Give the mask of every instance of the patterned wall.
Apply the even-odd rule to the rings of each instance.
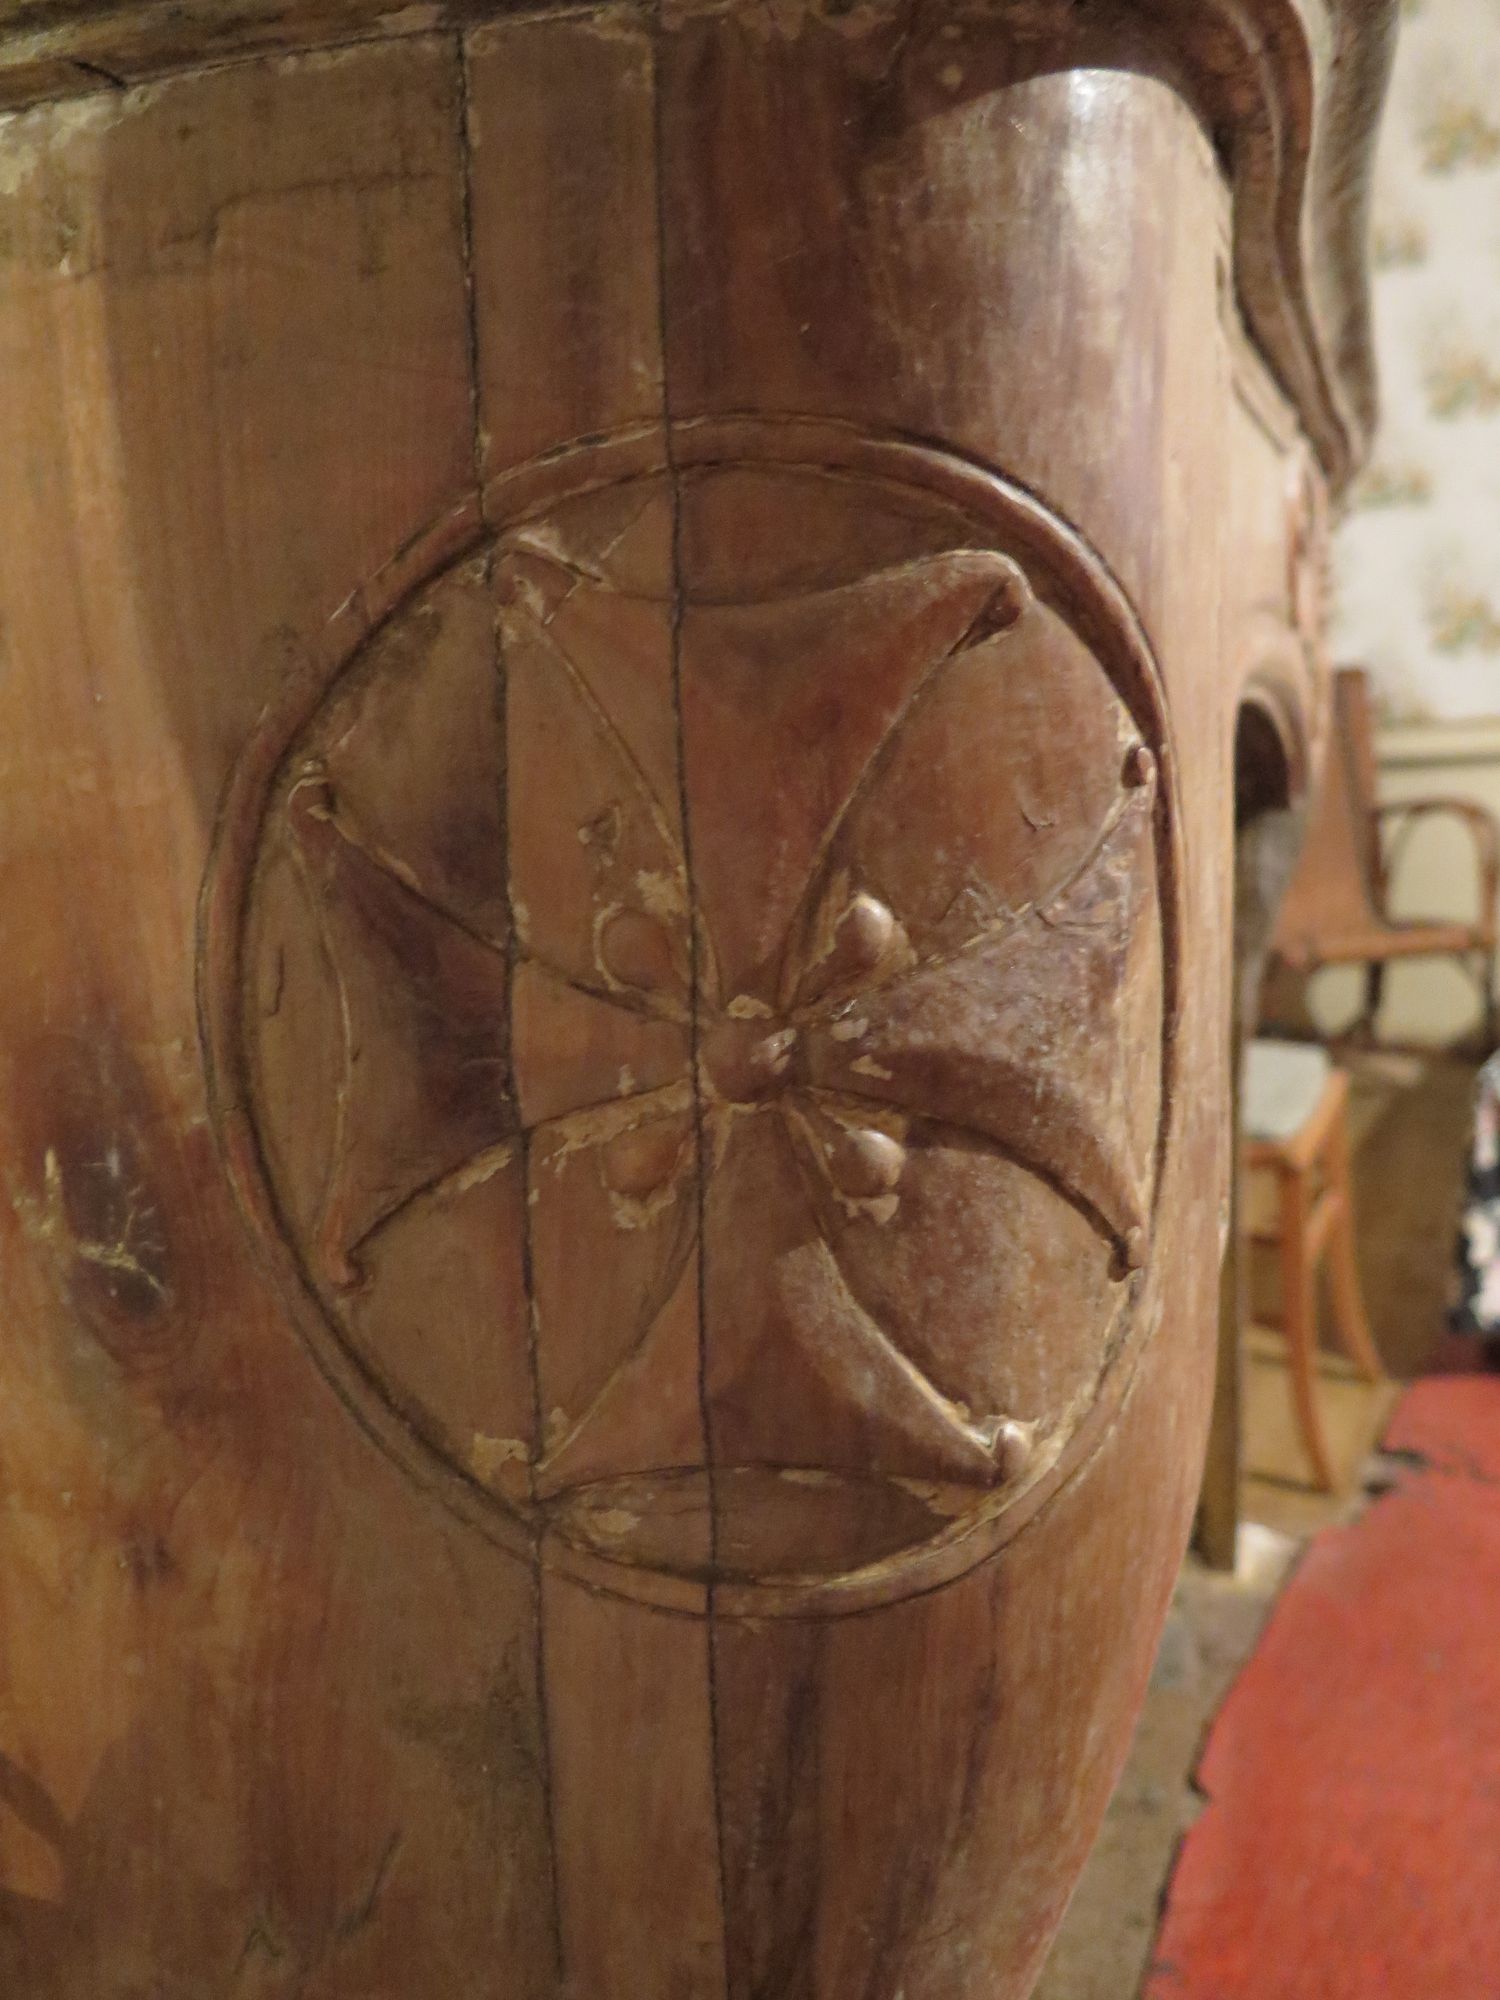
[[[1374,670],[1384,710],[1391,719],[1451,719],[1500,714],[1500,0],[1404,0],[1401,38],[1377,170],[1375,209],[1375,313],[1384,418],[1373,462],[1357,487],[1336,547],[1335,658],[1363,662]]]

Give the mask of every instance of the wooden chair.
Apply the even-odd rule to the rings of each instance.
[[[1313,807],[1301,859],[1283,906],[1273,944],[1273,958],[1291,974],[1306,975],[1324,966],[1358,963],[1366,967],[1364,1008],[1352,1032],[1373,1038],[1388,962],[1435,955],[1455,957],[1475,976],[1482,1003],[1485,1048],[1495,1046],[1497,1018],[1494,973],[1500,881],[1500,830],[1493,816],[1474,802],[1460,798],[1432,797],[1382,804],[1378,800],[1372,708],[1365,671],[1348,667],[1335,674],[1333,733],[1323,781]],[[1479,871],[1478,911],[1473,922],[1396,920],[1389,912],[1389,889],[1401,850],[1417,824],[1435,814],[1455,816],[1466,825],[1474,841]]]
[[[1316,1482],[1323,1491],[1334,1491],[1337,1482],[1317,1396],[1319,1312],[1318,1279],[1326,1264],[1335,1338],[1350,1362],[1371,1383],[1385,1378],[1371,1335],[1358,1278],[1347,1128],[1348,1077],[1317,1046],[1263,1040],[1252,1043],[1247,1056],[1243,1104],[1246,1168],[1274,1176],[1277,1196],[1274,1226],[1249,1227],[1249,1241],[1277,1249],[1281,1279],[1281,1319],[1295,1409]]]

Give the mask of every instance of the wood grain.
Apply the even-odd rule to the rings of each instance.
[[[1298,403],[1334,484],[1347,481],[1373,427],[1375,399],[1365,260],[1370,151],[1394,38],[1396,0],[1106,0],[1081,12],[1060,0],[1030,1],[1006,13],[1001,66],[989,79],[994,88],[1039,69],[1128,67],[1169,80],[1224,150],[1236,198],[1236,280],[1259,341]],[[201,0],[166,7],[149,0],[6,0],[0,11],[0,105],[66,99],[103,86],[116,88],[201,62],[422,33],[512,11],[499,0],[432,0],[395,8],[376,0]],[[954,19],[919,28],[920,40],[936,40],[935,72],[941,82],[964,26]],[[559,159],[563,184],[570,177],[566,147]],[[609,51],[587,67],[609,69]]]
[[[314,646],[323,623],[468,476],[472,461],[456,166],[458,93],[450,50],[418,41],[395,50],[187,79],[83,116],[42,113],[8,127],[3,326],[5,779],[0,798],[6,1296],[4,1718],[2,1983],[41,2000],[98,1992],[359,1994],[390,1987],[393,1941],[441,1987],[463,1986],[478,1963],[510,1962],[516,1991],[548,1957],[549,1912],[532,1893],[544,1831],[530,1582],[491,1549],[420,1507],[326,1392],[252,1265],[213,1150],[194,1023],[193,917],[217,801],[256,711]]]
[[[240,0],[230,9],[0,5],[0,179],[0,951],[0,1171],[8,1343],[0,1367],[0,1984],[36,2000],[406,2000],[457,1992],[571,2000],[1023,2000],[1093,1834],[1131,1728],[1195,1497],[1229,1189],[1233,759],[1241,703],[1260,699],[1316,763],[1321,502],[1361,447],[1360,269],[1343,255],[1367,133],[1342,76],[1379,69],[1380,24],[1333,69],[1350,15],[1309,5],[924,8],[910,16],[614,4],[563,13]]]
[[[624,3],[574,20],[491,24],[469,37],[467,58],[479,392],[485,469],[490,474],[579,436],[659,421],[662,412],[653,51],[644,11]]]

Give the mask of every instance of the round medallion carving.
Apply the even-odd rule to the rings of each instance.
[[[493,531],[442,557],[402,596],[372,586],[365,631],[311,683],[296,680],[246,750],[204,897],[203,1006],[219,1136],[245,1212],[329,1378],[386,1449],[492,1534],[627,1591],[766,1613],[892,1598],[977,1560],[1063,1477],[1107,1412],[1139,1335],[1165,1105],[1174,889],[1167,749],[1152,665],[1118,590],[1073,536],[1026,495],[942,455],[788,422],[681,427],[669,464],[640,439],[606,442],[527,469],[487,497]]]

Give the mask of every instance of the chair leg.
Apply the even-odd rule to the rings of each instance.
[[[1370,1383],[1385,1380],[1385,1371],[1373,1339],[1359,1278],[1352,1192],[1351,1156],[1346,1119],[1341,1111],[1333,1127],[1325,1153],[1327,1196],[1335,1211],[1326,1242],[1334,1328],[1343,1351]]]
[[[1356,1031],[1373,1046],[1378,1042],[1378,1018],[1383,1003],[1386,967],[1382,960],[1367,964],[1365,974],[1365,998],[1363,1012],[1356,1024]]]
[[[1316,1486],[1327,1493],[1335,1490],[1336,1482],[1318,1403],[1316,1373],[1317,1331],[1316,1269],[1310,1251],[1310,1175],[1293,1168],[1280,1169],[1280,1251],[1283,1323],[1294,1403]]]

